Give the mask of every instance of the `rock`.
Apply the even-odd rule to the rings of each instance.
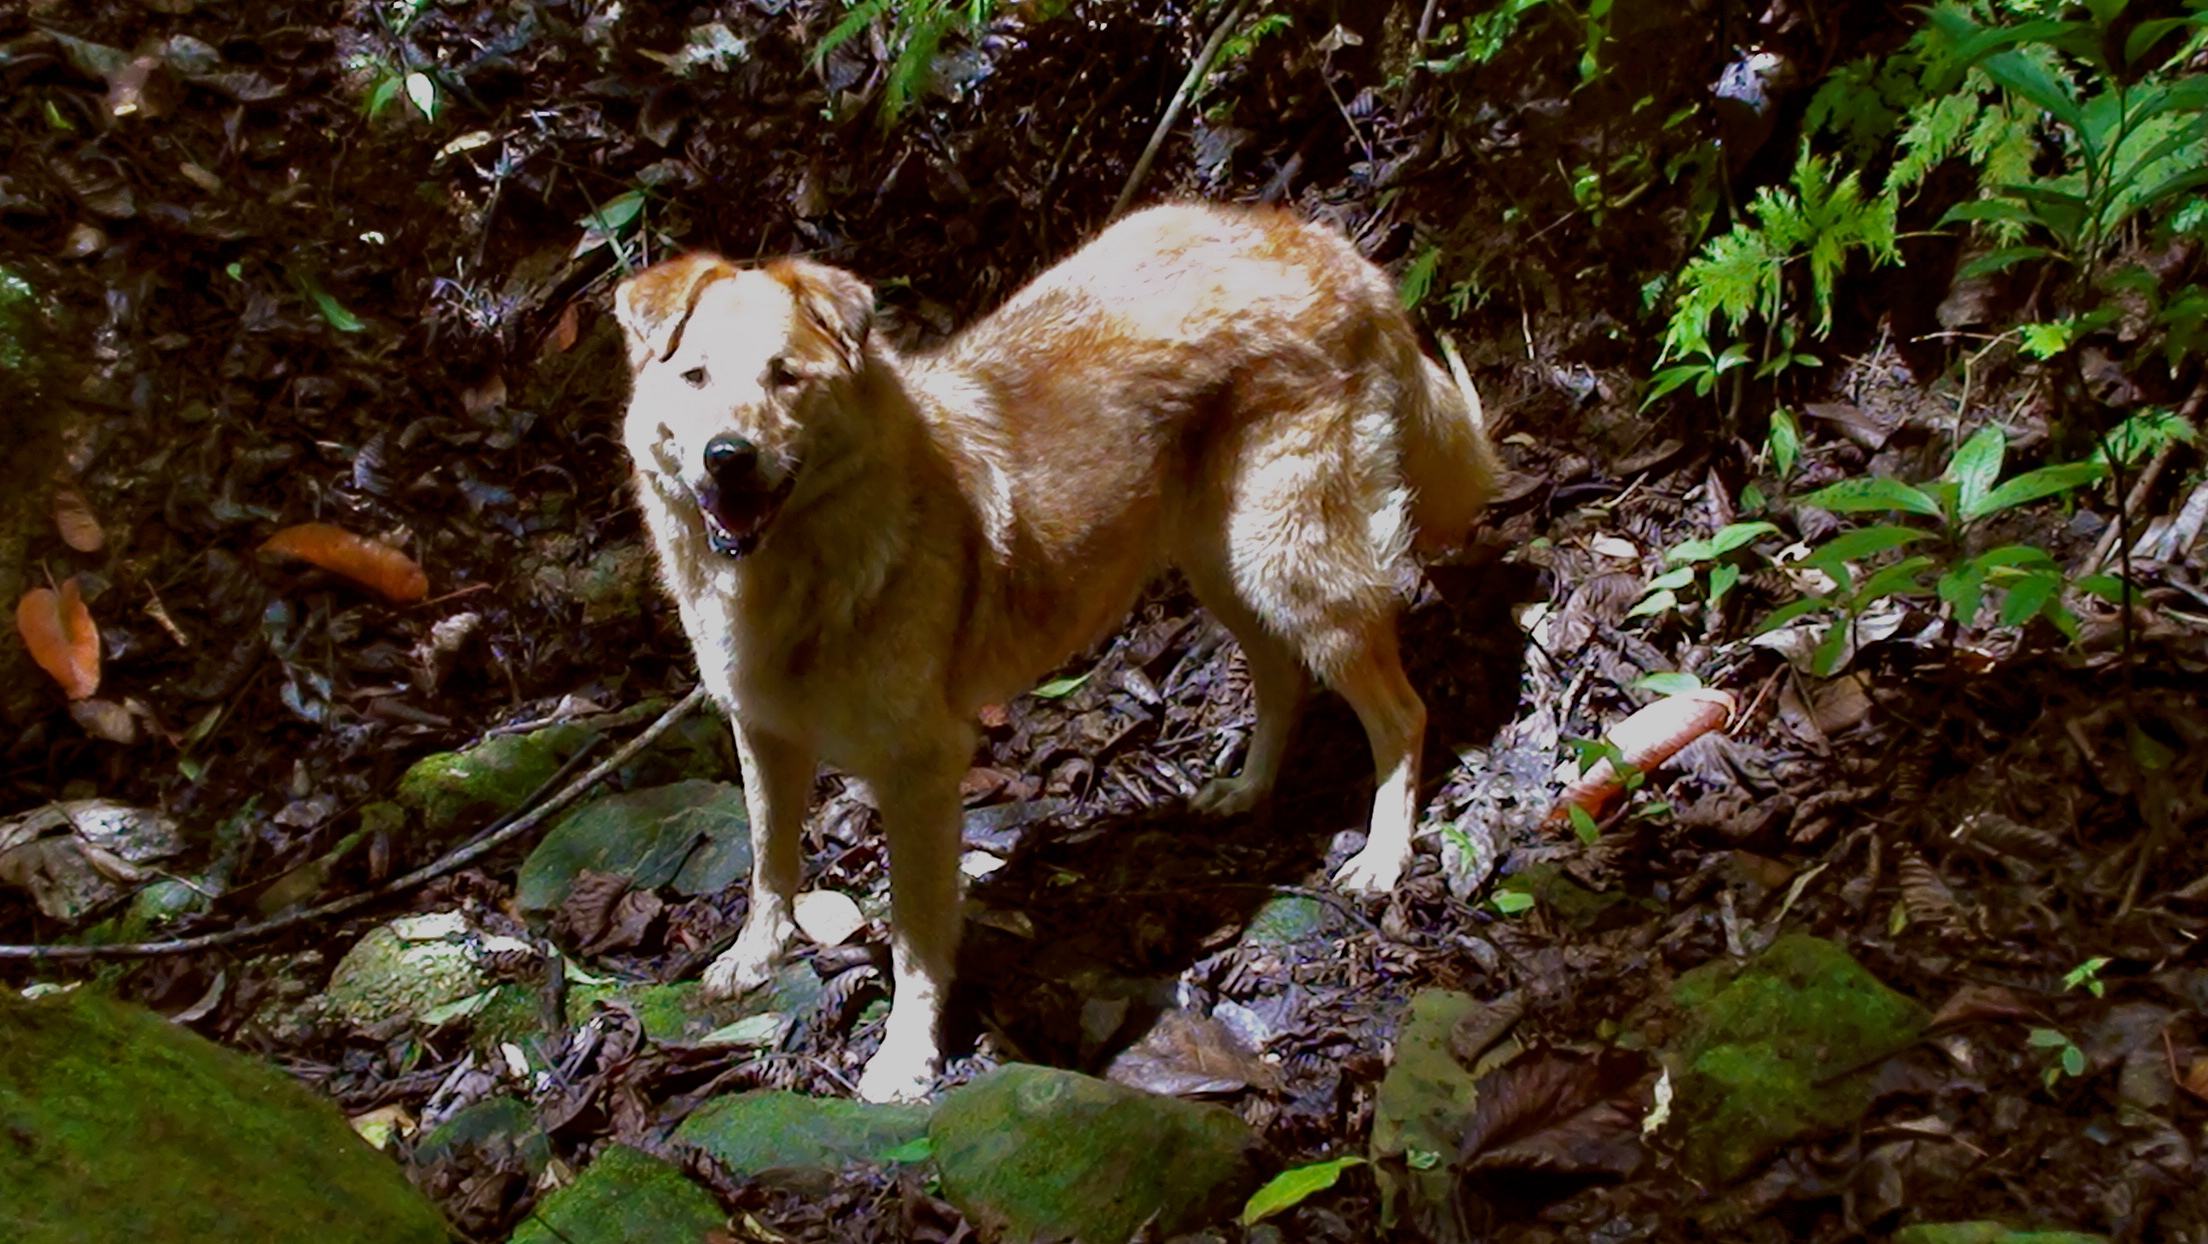
[[[716,1033],[744,1020],[770,1015],[779,1019],[769,1039],[725,1043],[775,1046],[791,1024],[816,1012],[825,991],[819,976],[805,962],[791,962],[778,968],[766,986],[729,999],[707,999],[698,980],[660,984],[633,981],[579,982],[568,991],[567,1008],[569,1023],[581,1025],[600,1004],[624,1006],[633,1012],[648,1038],[658,1043],[704,1043]]]
[[[1074,1240],[1087,1244],[1121,1244],[1153,1219],[1158,1239],[1182,1233],[1235,1212],[1258,1183],[1261,1145],[1247,1124],[1223,1107],[1159,1097],[1071,1072],[1031,1065],[1009,1065],[946,1094],[928,1127],[945,1196],[991,1237],[1007,1241]]]
[[[397,802],[419,814],[430,831],[444,831],[478,819],[486,820],[512,811],[555,774],[565,760],[595,737],[596,731],[584,725],[563,722],[525,734],[493,737],[459,752],[435,754],[418,761],[399,779]]]
[[[509,1244],[697,1244],[726,1225],[727,1219],[711,1196],[668,1163],[631,1148],[614,1144],[600,1153],[573,1183],[550,1194],[512,1236]]]
[[[1892,1237],[1893,1244],[2107,1244],[2107,1237],[2095,1234],[2064,1231],[2019,1231],[1993,1221],[1964,1222],[1914,1225],[1900,1229]]]
[[[1457,1176],[1452,1167],[1461,1138],[1465,1133],[1477,1099],[1479,1075],[1519,1054],[1521,1047],[1515,1038],[1503,1038],[1488,1049],[1476,1070],[1465,1066],[1455,1057],[1453,1034],[1459,1022],[1479,1011],[1483,1004],[1467,993],[1429,989],[1413,996],[1395,1043],[1394,1056],[1376,1094],[1369,1152],[1382,1193],[1382,1223],[1392,1228],[1405,1205],[1419,1222],[1447,1213],[1456,1195]]]
[[[558,819],[523,864],[517,880],[517,900],[526,911],[548,911],[563,902],[576,876],[585,870],[623,875],[639,890],[670,886],[684,896],[718,892],[750,871],[749,827],[741,789],[730,784],[695,779],[594,799],[571,810]]]
[[[473,929],[459,913],[433,913],[400,918],[370,931],[351,948],[333,972],[324,994],[325,1013],[356,1027],[369,1028],[414,1020],[440,1021],[434,1011],[491,987],[490,957],[504,952],[535,956],[534,948],[518,939],[490,936]]]
[[[1272,898],[1261,907],[1246,928],[1242,939],[1247,945],[1282,947],[1326,932],[1339,918],[1332,907],[1320,900],[1299,895],[1283,895]]]
[[[739,1177],[782,1171],[835,1172],[852,1163],[884,1163],[927,1134],[929,1109],[921,1105],[885,1105],[838,1099],[814,1098],[783,1090],[754,1090],[714,1099],[689,1116],[675,1132],[675,1138],[706,1151]]]
[[[1791,934],[1745,964],[1721,960],[1682,974],[1672,994],[1687,1026],[1664,1055],[1676,1088],[1672,1116],[1687,1171],[1706,1183],[1729,1183],[1787,1140],[1846,1127],[1870,1105],[1872,1075],[1881,1060],[1914,1044],[1929,1018],[1921,1006],[1880,983],[1833,942]]]
[[[311,1240],[318,1244],[444,1244],[448,1237],[440,1212],[410,1186],[398,1167],[355,1135],[334,1107],[277,1071],[145,1011],[79,990],[26,1002],[0,988],[0,1133],[6,1134],[7,1156],[0,1164],[0,1238],[15,1244],[83,1244],[87,1242],[242,1244]]]

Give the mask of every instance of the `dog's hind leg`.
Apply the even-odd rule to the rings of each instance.
[[[1392,890],[1410,859],[1418,809],[1417,792],[1426,710],[1401,669],[1393,617],[1375,621],[1362,648],[1329,682],[1350,703],[1366,729],[1378,779],[1366,846],[1337,871],[1335,881],[1345,891],[1382,894]]]
[[[964,751],[948,746],[938,755],[902,758],[892,771],[870,781],[881,808],[890,857],[893,995],[880,1047],[865,1068],[858,1085],[859,1096],[870,1101],[912,1100],[926,1096],[939,1064],[938,1028],[952,979],[961,923],[958,859],[962,808],[957,784],[972,750],[970,739]]]
[[[1233,587],[1230,572],[1223,566],[1193,562],[1182,567],[1201,603],[1231,632],[1240,647],[1253,684],[1256,703],[1256,722],[1243,766],[1235,776],[1215,778],[1199,790],[1190,803],[1196,812],[1213,815],[1233,815],[1249,811],[1269,796],[1277,780],[1299,714],[1311,681],[1297,653],[1273,632],[1243,602]]]
[[[795,930],[793,904],[800,883],[802,826],[808,809],[815,773],[815,754],[812,747],[746,728],[739,720],[733,729],[743,772],[753,854],[749,912],[740,937],[709,966],[703,979],[707,997],[729,997],[764,984]]]

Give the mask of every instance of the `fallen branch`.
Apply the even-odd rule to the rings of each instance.
[[[1215,29],[1170,102],[1130,175],[1111,211],[1109,218],[1115,219],[1124,214],[1142,185],[1157,154],[1230,34],[1236,29],[1250,1],[1238,0]]]
[[[239,944],[299,925],[337,916],[451,873],[534,828],[576,800],[671,728],[705,699],[702,685],[664,712],[649,728],[551,797],[481,839],[454,850],[430,864],[377,887],[317,907],[217,933],[160,941],[89,946],[69,945],[47,946],[0,944],[0,960],[67,961],[147,957],[194,952]]]

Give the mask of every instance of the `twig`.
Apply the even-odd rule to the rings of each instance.
[[[375,901],[420,885],[461,868],[533,828],[567,806],[654,741],[696,707],[706,696],[702,685],[664,712],[651,726],[599,764],[542,803],[479,841],[455,850],[424,867],[375,888],[307,910],[226,931],[173,940],[92,946],[70,945],[49,946],[0,944],[0,960],[67,961],[146,957],[202,951],[249,941],[298,925],[343,914]]]
[[[1233,7],[1215,29],[1170,102],[1113,207],[1109,217],[1116,218],[1124,213],[1141,187],[1157,154],[1230,34],[1237,28],[1251,0],[1235,0]]]

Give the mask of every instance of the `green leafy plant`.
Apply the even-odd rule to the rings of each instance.
[[[1874,265],[1899,261],[1895,243],[1895,203],[1890,197],[1865,195],[1857,172],[1836,176],[1831,161],[1818,157],[1806,145],[1799,151],[1788,188],[1761,187],[1745,208],[1748,218],[1709,242],[1681,270],[1658,361],[1695,356],[1721,360],[1727,352],[1713,343],[1712,333],[1719,328],[1736,335],[1754,321],[1766,326],[1761,368],[1814,364],[1815,358],[1793,351],[1793,336],[1779,333],[1791,305],[1789,276],[1805,271],[1818,334],[1830,331],[1836,280],[1851,256],[1865,254]],[[1664,391],[1696,377],[1688,375],[1671,380]]]
[[[811,59],[816,67],[838,48],[880,18],[890,19],[886,42],[891,52],[877,112],[879,123],[886,130],[894,126],[930,83],[942,43],[953,31],[973,35],[985,28],[996,7],[996,0],[857,0],[815,46]]]
[[[2105,984],[2098,975],[2112,960],[2107,957],[2096,956],[2088,959],[2063,976],[2064,990],[2084,988],[2096,998],[2105,997]]]
[[[2054,1050],[2054,1062],[2043,1071],[2043,1084],[2050,1090],[2063,1075],[2078,1077],[2084,1074],[2088,1065],[2084,1053],[2073,1041],[2060,1031],[2049,1028],[2035,1028],[2030,1030],[2027,1040],[2034,1048]]]
[[[1363,1157],[1345,1156],[1338,1158],[1291,1168],[1272,1178],[1248,1198],[1240,1220],[1243,1226],[1251,1226],[1267,1217],[1293,1207],[1309,1197],[1334,1186],[1345,1171],[1365,1163]]]
[[[1629,618],[1676,610],[1683,602],[1682,593],[1695,592],[1712,610],[1720,606],[1727,593],[1738,583],[1744,571],[1734,554],[1747,550],[1755,539],[1779,533],[1776,525],[1761,520],[1729,524],[1708,538],[1683,541],[1664,553],[1672,568],[1650,581],[1642,599],[1628,613]]]
[[[1995,197],[1965,202],[1950,210],[1941,222],[1971,221],[2010,225],[2035,240],[1983,255],[1969,270],[1994,271],[2027,259],[2047,257],[2090,271],[2110,253],[2129,220],[2170,206],[2208,181],[2208,73],[2180,73],[2202,45],[2203,14],[2125,22],[2129,0],[2088,0],[2076,18],[1989,25],[1954,3],[1935,6],[1928,19],[1933,48],[1953,67],[1979,70],[2003,91],[2013,112],[2044,114],[2046,138],[2062,155],[2058,170],[2036,178],[2023,169],[1986,182]]]
[[[2046,550],[2016,543],[1973,553],[1970,537],[1979,523],[2028,503],[2066,493],[2104,478],[2107,464],[2093,460],[2049,465],[2000,481],[2007,441],[1998,427],[1987,426],[1963,442],[1938,480],[1918,486],[1884,476],[1844,480],[1800,498],[1800,503],[1843,513],[1900,513],[1930,521],[1930,526],[1885,523],[1849,530],[1817,546],[1802,563],[1827,575],[1837,585],[1831,593],[1796,601],[1773,612],[1761,627],[1767,631],[1815,611],[1832,611],[1851,621],[1876,602],[1894,596],[1934,594],[1949,612],[1952,626],[1974,626],[1992,590],[2002,592],[1998,622],[2012,627],[2042,616],[2074,641],[2078,634],[2077,619],[2062,600],[2066,590],[2075,588],[2119,602],[2127,595],[2119,577],[2099,574],[2068,580]],[[1813,670],[1830,674],[1847,648],[1848,626],[1835,624],[1813,656]],[[1857,563],[1874,566],[1857,582]]]

